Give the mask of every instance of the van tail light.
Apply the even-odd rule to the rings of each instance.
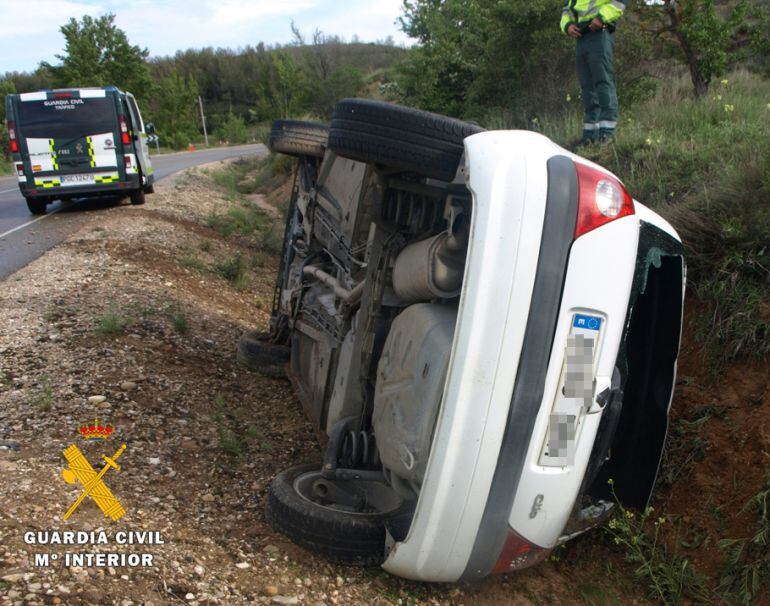
[[[518,570],[532,566],[544,560],[549,554],[551,549],[544,548],[529,542],[516,533],[509,527],[507,530],[507,536],[499,557],[492,571],[494,573],[503,573]]]
[[[24,176],[23,164],[21,163],[16,163],[15,166],[17,173],[18,176]]]
[[[68,99],[73,98],[73,94],[74,93],[65,91],[63,92],[58,92],[54,93],[54,99]]]
[[[579,188],[579,195],[578,214],[575,233],[575,239],[591,231],[616,219],[636,213],[632,199],[625,187],[618,179],[604,171],[579,162],[575,162],[577,172]]]
[[[130,168],[132,164],[131,157],[130,155],[124,155],[124,163],[126,168]]]
[[[122,142],[125,146],[130,144],[130,138],[125,116],[121,115],[119,118],[121,132]]]
[[[10,122],[9,120],[8,125],[8,130],[10,142],[10,151],[13,153],[19,153],[19,147],[18,142],[15,131],[15,122]]]

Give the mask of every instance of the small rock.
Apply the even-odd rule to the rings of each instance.
[[[250,564],[246,562],[240,562],[235,564],[236,568],[243,570],[246,569],[250,568]]]
[[[125,381],[120,384],[121,391],[132,391],[136,389],[138,385],[134,382],[130,381]]]
[[[160,464],[160,459],[155,457],[152,457],[148,459],[149,464],[155,466]]]
[[[276,586],[272,585],[268,585],[263,588],[263,591],[264,595],[272,597],[277,595],[279,590]]]
[[[215,501],[215,499],[214,495],[210,493],[207,493],[202,496],[202,501],[210,503]]]
[[[205,571],[204,567],[201,565],[197,565],[194,567],[194,571],[196,575],[201,577],[204,575]]]
[[[185,599],[188,600],[193,600],[195,599],[195,595],[192,593],[188,593],[185,595]]]
[[[27,587],[28,590],[32,592],[37,592],[41,590],[42,588],[42,584],[38,582],[34,582],[36,583],[30,583]]]
[[[265,546],[263,550],[265,553],[274,555],[279,553],[280,551],[278,547],[274,545],[270,544],[269,544]]]
[[[344,581],[342,577],[338,576],[337,576],[335,580],[335,583],[338,588],[343,586],[344,585]]]
[[[312,580],[308,577],[306,578],[305,578],[303,582],[305,587],[311,587],[312,585]]]
[[[0,471],[7,472],[15,471],[18,469],[18,465],[11,461],[4,460],[0,460]],[[2,580],[7,580],[4,576]],[[12,575],[6,575],[9,576],[14,576]]]
[[[294,596],[275,596],[271,598],[271,603],[286,606],[290,606],[299,604],[299,599]]]
[[[89,396],[88,399],[89,403],[96,405],[97,405],[101,404],[107,400],[106,396],[100,395]]]
[[[8,583],[16,583],[20,581],[23,577],[22,573],[14,573],[1,576],[0,579]],[[2,469],[1,465],[0,469]]]
[[[312,606],[327,606],[327,604],[323,601],[315,601]]]

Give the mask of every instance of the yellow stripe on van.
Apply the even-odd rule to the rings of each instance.
[[[47,188],[51,188],[61,186],[61,179],[57,178],[47,179],[37,179],[37,177],[34,181],[35,185],[40,187]]]
[[[111,183],[119,181],[119,177],[116,173],[112,175],[99,175],[95,176],[95,183]]]
[[[55,149],[55,143],[54,139],[49,139],[49,147],[51,154],[51,159],[54,171],[59,169],[56,152]]]
[[[88,136],[86,138],[88,146],[88,153],[90,160],[90,167],[96,167],[95,158],[95,153],[94,151],[92,137]]]

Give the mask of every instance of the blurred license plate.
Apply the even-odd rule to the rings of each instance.
[[[61,175],[61,181],[62,185],[83,184],[94,184],[95,182],[94,176],[89,174],[77,174],[75,175]]]

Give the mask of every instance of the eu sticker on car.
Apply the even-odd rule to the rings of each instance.
[[[591,406],[594,388],[595,371],[594,367],[604,321],[601,316],[579,313],[572,315],[570,330],[565,347],[563,367],[558,390],[550,416],[548,430],[541,454],[540,464],[546,466],[568,466],[573,464],[578,433],[581,421]]]

